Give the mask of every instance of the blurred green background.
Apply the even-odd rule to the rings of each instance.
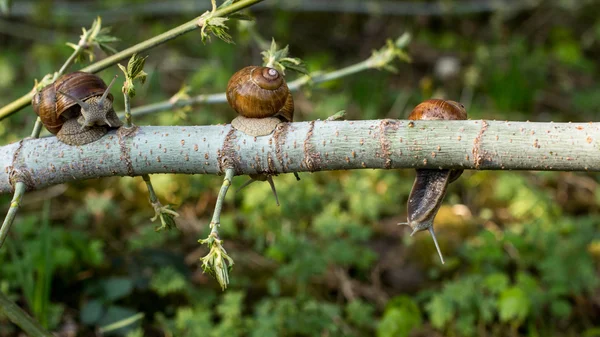
[[[467,171],[451,188],[434,224],[447,262],[441,266],[428,233],[409,237],[410,229],[396,224],[406,220],[406,202],[415,174],[410,170],[360,170],[304,174],[298,183],[291,174],[275,177],[282,206],[277,207],[267,183],[257,183],[227,196],[220,231],[227,250],[235,261],[230,286],[225,292],[199,266],[199,259],[209,251],[196,240],[205,238],[222,178],[213,176],[155,175],[151,178],[162,202],[176,205],[179,230],[157,233],[142,178],[111,178],[78,182],[28,193],[7,241],[0,251],[0,289],[59,336],[380,336],[600,336],[600,198],[597,173]],[[263,62],[252,31],[290,47],[291,54],[306,61],[309,71],[329,71],[359,62],[390,40],[410,31],[413,38],[407,50],[413,63],[395,63],[399,73],[372,70],[295,93],[297,121],[323,119],[344,108],[348,119],[405,118],[417,103],[432,96],[454,99],[466,104],[470,119],[597,122],[600,109],[600,1],[569,0],[504,1],[498,10],[492,8],[499,1],[441,1],[442,7],[435,7],[431,1],[266,1],[252,10],[254,25],[229,23],[235,45],[214,40],[203,46],[197,30],[149,51],[145,69],[150,77],[131,102],[133,107],[166,100],[187,83],[192,95],[224,92],[229,76],[244,66]],[[11,13],[0,16],[0,107],[30,91],[34,79],[57,70],[71,52],[64,42],[77,42],[81,26],[89,27],[97,14],[121,41],[114,45],[119,51],[201,15],[209,6],[209,1],[13,1]],[[225,104],[162,112],[134,119],[138,125],[197,125],[229,122],[235,113]],[[0,123],[0,139],[4,145],[29,135],[36,117],[30,106]],[[0,314],[0,336],[19,336],[19,330]],[[120,72],[115,65],[100,74],[107,81]],[[6,212],[11,196],[0,196],[1,213]],[[122,98],[116,94],[116,110],[122,110]],[[245,177],[234,179],[234,189],[246,181]],[[104,332],[115,321],[124,327]],[[435,9],[451,8],[443,14]]]

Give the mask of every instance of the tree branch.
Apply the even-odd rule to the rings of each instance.
[[[134,53],[140,53],[173,39],[181,35],[201,27],[198,24],[198,17],[190,21],[161,34],[144,41],[86,67],[79,70],[85,72],[96,73],[132,56]],[[20,110],[30,104],[32,98],[35,93],[35,88],[33,90],[5,106],[0,109],[0,120]],[[213,17],[225,16],[233,13],[265,0],[242,0],[218,10],[213,15]]]
[[[272,135],[261,137],[247,136],[228,125],[206,126],[154,126],[140,127],[134,132],[113,131],[99,141],[83,146],[71,146],[58,142],[56,138],[30,139],[0,147],[0,193],[12,192],[11,177],[25,182],[28,190],[38,189],[65,182],[110,176],[133,176],[157,173],[222,174],[227,167],[234,167],[236,175],[262,173],[273,174],[294,172],[372,168],[388,169],[407,168],[456,168],[486,170],[541,170],[600,171],[600,154],[599,123],[541,123],[474,120],[464,121],[413,121],[385,119],[360,121],[318,121],[280,124]],[[222,164],[226,157],[229,163]]]

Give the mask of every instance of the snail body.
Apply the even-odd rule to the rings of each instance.
[[[432,236],[442,263],[445,263],[433,229],[433,221],[443,201],[447,188],[448,184],[458,179],[464,170],[454,170],[416,169],[416,177],[409,198],[407,206],[407,225],[413,229],[411,236],[420,231],[429,230]],[[416,106],[408,117],[411,120],[464,120],[468,117],[464,106],[458,102],[438,99],[431,99],[423,102]]]
[[[112,106],[114,98],[109,92],[114,80],[108,87],[101,78],[93,74],[81,72],[74,72],[62,76],[53,83],[35,94],[32,100],[33,109],[49,132],[56,135],[59,140],[70,145],[83,145],[97,140],[107,133],[109,128],[121,127],[122,123],[118,118]]]
[[[267,67],[248,66],[235,73],[230,79],[227,86],[226,96],[229,104],[240,115],[232,121],[232,127],[252,136],[262,136],[270,134],[280,122],[289,122],[293,121],[294,105],[292,96],[282,75],[275,69]]]

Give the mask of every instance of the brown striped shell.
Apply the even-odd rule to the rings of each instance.
[[[413,109],[408,118],[410,120],[467,120],[467,115],[465,107],[460,103],[455,101],[438,99],[429,99],[419,104]]]
[[[282,75],[276,69],[265,67],[249,66],[240,70],[233,75],[228,82],[226,95],[229,103],[232,108],[241,115],[248,118],[259,118],[272,117],[277,115],[282,116],[285,121],[292,121],[294,108],[292,97]]]
[[[57,134],[66,120],[77,117],[80,113],[80,108],[76,102],[66,96],[60,94],[57,91],[66,92],[79,99],[84,101],[93,96],[101,96],[107,88],[103,80],[96,75],[82,72],[75,72],[61,76],[52,84],[45,87],[40,91],[35,94],[32,100],[33,109],[50,133]],[[112,102],[114,99],[111,93],[106,98]]]
[[[226,95],[229,105],[240,115],[231,123],[234,127],[250,135],[258,136],[269,134],[280,121],[290,122],[293,120],[294,104],[292,96],[282,75],[275,69],[266,67],[248,66],[235,73],[228,82]]]

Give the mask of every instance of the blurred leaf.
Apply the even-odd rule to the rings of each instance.
[[[161,296],[165,296],[170,294],[174,294],[182,291],[186,288],[187,284],[186,278],[177,270],[171,266],[167,266],[162,268],[157,272],[153,276],[150,282],[150,288],[152,289]]]
[[[446,324],[450,322],[454,315],[454,307],[451,302],[439,295],[436,295],[426,306],[426,310],[428,311],[432,325],[438,329],[442,329]]]
[[[193,309],[188,307],[181,307],[177,309],[175,320],[175,325],[180,336],[187,336],[191,337],[196,336],[206,336],[213,328],[210,309],[209,308],[197,307]]]
[[[558,318],[563,319],[567,318],[571,313],[572,309],[572,307],[570,303],[564,300],[556,300],[551,303],[551,311],[554,317]]]
[[[374,321],[375,308],[369,303],[363,301],[359,299],[356,299],[349,302],[348,303],[345,308],[346,315],[349,322],[359,327],[368,328],[373,328],[375,319]],[[420,311],[419,313],[419,320],[420,318]]]
[[[10,12],[12,5],[12,0],[0,0],[0,13],[1,13],[8,16],[10,13]]]
[[[422,323],[421,313],[417,304],[410,297],[404,296],[399,296],[392,299],[388,304],[382,318],[377,327],[377,337],[402,337],[409,336],[414,329],[421,327]]]
[[[132,280],[128,278],[117,277],[113,277],[102,281],[102,287],[104,291],[104,296],[107,301],[114,301],[120,298],[127,296],[132,292],[133,288],[133,284]]]
[[[497,294],[502,292],[508,287],[509,283],[509,278],[504,274],[500,273],[496,273],[490,275],[486,277],[484,281],[486,288],[490,290],[493,294]]]
[[[519,324],[525,320],[529,312],[531,304],[527,296],[522,289],[515,287],[511,287],[502,292],[498,301],[498,305],[500,320],[503,322],[511,322]]]
[[[91,300],[86,303],[82,308],[80,314],[80,319],[83,324],[92,325],[96,324],[100,319],[105,309],[101,301],[97,300]]]

